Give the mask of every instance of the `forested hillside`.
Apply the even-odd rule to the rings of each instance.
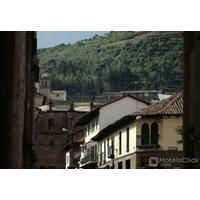
[[[51,75],[52,85],[52,89],[65,89],[69,95],[83,94],[90,95],[96,95],[106,91],[136,90],[147,89],[161,89],[171,87],[182,87],[183,77],[183,41],[182,34],[178,32],[110,32],[102,36],[95,35],[93,38],[80,41],[74,44],[61,44],[61,45],[46,49],[39,49],[38,54],[40,65],[40,73],[46,72]]]

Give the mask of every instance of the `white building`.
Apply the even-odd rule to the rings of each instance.
[[[85,168],[94,168],[97,164],[97,160],[96,156],[98,155],[99,150],[96,142],[92,141],[91,139],[98,134],[101,130],[123,117],[139,110],[147,106],[148,104],[146,101],[142,100],[137,97],[129,96],[131,95],[127,95],[125,96],[124,96],[109,102],[93,110],[82,117],[81,117],[77,123],[79,125],[85,126],[85,142],[83,146],[82,147],[80,163],[80,167]]]
[[[54,101],[66,101],[67,94],[65,90],[52,90],[50,96],[51,94],[51,99]]]

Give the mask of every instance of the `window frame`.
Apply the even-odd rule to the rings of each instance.
[[[122,153],[122,132],[120,130],[119,135],[119,155],[123,154]]]
[[[126,128],[126,152],[129,152],[130,148],[130,128],[128,128],[130,127]]]

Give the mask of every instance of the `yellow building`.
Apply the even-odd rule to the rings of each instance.
[[[183,100],[182,94],[179,94],[166,99],[152,105],[146,107],[137,112],[128,115],[116,121],[98,132],[98,134],[91,139],[98,143],[98,168],[150,168],[174,168],[182,166],[182,142],[181,144],[182,137],[181,132],[182,128]]]

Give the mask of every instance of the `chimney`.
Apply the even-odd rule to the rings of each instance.
[[[90,111],[94,110],[94,103],[92,102],[90,102]]]
[[[50,97],[49,104],[49,111],[52,111],[53,103],[52,104],[52,99]]]
[[[74,104],[73,101],[70,105],[70,109],[68,110],[73,111],[74,111]]]

